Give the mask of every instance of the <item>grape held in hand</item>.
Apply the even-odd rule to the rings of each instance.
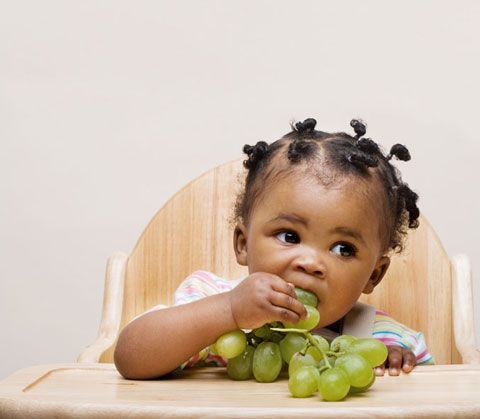
[[[317,296],[313,293],[302,289],[297,287],[296,286],[295,291],[296,297],[302,304],[311,306],[316,308],[318,304],[318,300]]]
[[[283,322],[285,328],[294,328],[298,329],[311,330],[316,327],[320,320],[320,314],[318,310],[314,307],[307,305],[305,307],[308,313],[308,317],[305,319],[301,319],[296,323]]]

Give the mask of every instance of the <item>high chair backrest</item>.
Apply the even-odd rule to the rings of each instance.
[[[230,222],[233,213],[234,199],[246,172],[242,165],[242,160],[236,160],[210,170],[188,184],[171,198],[156,214],[147,226],[127,260],[124,275],[123,300],[121,307],[120,327],[117,332],[136,316],[157,304],[171,304],[174,291],[182,280],[197,269],[212,271],[222,277],[234,279],[248,275],[247,268],[237,264],[233,248],[233,228]],[[413,329],[424,333],[429,350],[438,364],[461,363],[461,358],[454,344],[452,321],[452,298],[451,263],[435,233],[424,217],[420,217],[420,228],[409,232],[404,253],[393,256],[387,275],[371,295],[362,295],[361,301],[387,312],[395,319]],[[112,362],[114,344],[100,354],[100,362]]]

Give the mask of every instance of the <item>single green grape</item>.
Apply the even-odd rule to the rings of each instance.
[[[294,328],[307,330],[311,330],[316,327],[320,320],[320,313],[316,308],[309,305],[304,305],[307,310],[309,316],[306,320],[301,319],[296,323],[283,322],[285,328]]]
[[[335,352],[344,351],[355,341],[358,339],[353,336],[349,335],[342,335],[338,336],[334,339],[333,340],[330,345],[330,349]]]
[[[329,351],[329,342],[323,337],[319,335],[313,335],[313,338],[317,341],[323,352],[325,352]],[[314,357],[318,364],[323,358],[323,357],[322,353],[314,346],[310,346],[307,350],[307,354],[308,353]]]
[[[322,398],[327,401],[338,401],[344,399],[348,393],[350,388],[349,380],[347,375],[341,368],[334,367],[326,370],[320,375],[318,382],[318,390]]]
[[[358,387],[351,386],[349,392],[349,394],[356,394],[364,392],[370,388],[374,383],[376,378],[375,375],[376,374],[373,374],[370,383],[366,386],[360,388]]]
[[[309,291],[296,287],[295,290],[296,297],[301,303],[305,305],[309,305],[316,308],[318,304],[318,300],[317,296],[313,293]]]
[[[261,342],[254,351],[253,360],[253,374],[256,380],[260,382],[273,382],[278,376],[281,370],[283,362],[279,345],[273,342]]]
[[[295,371],[301,367],[306,366],[315,366],[318,364],[315,360],[312,355],[308,354],[303,355],[299,352],[296,352],[291,358],[289,364],[288,373],[290,377]]]
[[[289,378],[288,387],[291,393],[295,397],[308,397],[317,391],[320,374],[317,368],[313,366],[304,366],[297,369]]]
[[[291,358],[295,352],[298,352],[304,349],[307,342],[305,338],[301,335],[297,333],[287,333],[284,337],[279,343],[280,348],[283,360],[287,363],[289,363]]]
[[[346,354],[336,359],[335,366],[344,370],[348,376],[351,385],[360,388],[366,386],[370,383],[373,374],[373,370],[369,363],[361,356],[357,354]]]
[[[236,357],[229,359],[227,365],[227,372],[228,376],[234,380],[246,380],[252,377],[253,359],[255,348],[249,345],[248,344],[243,353],[242,353]]]
[[[360,355],[366,359],[369,363],[372,368],[373,368],[384,363],[387,358],[388,354],[388,350],[384,343],[377,339],[371,338],[363,338],[355,341],[348,347],[347,352],[350,353],[354,353]]]
[[[215,348],[219,356],[221,356],[228,359],[233,358],[241,354],[245,349],[247,345],[247,341],[245,333],[241,330],[236,330],[227,333],[219,337],[215,343]]]

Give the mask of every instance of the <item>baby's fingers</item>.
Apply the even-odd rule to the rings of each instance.
[[[398,376],[401,370],[406,373],[408,373],[413,369],[416,364],[416,358],[414,353],[410,350],[397,345],[387,346],[388,350],[388,355],[387,359],[385,363],[375,368],[375,376],[383,376],[385,371],[385,365],[387,364],[389,368],[389,376]]]
[[[272,321],[278,321],[291,323],[295,324],[296,323],[300,320],[300,317],[296,313],[292,311],[282,307],[272,306],[273,316]]]
[[[275,277],[271,285],[272,290],[281,293],[288,295],[295,299],[296,299],[295,286],[291,283],[285,281],[279,277]]]
[[[382,365],[375,367],[375,375],[378,376],[384,376],[385,370],[385,364],[382,364]]]
[[[388,353],[389,375],[392,376],[398,376],[400,373],[400,368],[401,370],[403,356],[402,355],[402,347],[400,346],[388,346]]]
[[[414,367],[416,364],[416,357],[414,353],[412,351],[405,349],[403,353],[403,364],[402,369],[405,373],[409,373]]]
[[[304,305],[294,297],[290,295],[279,292],[274,291],[270,297],[270,302],[275,306],[274,311],[280,315],[282,320],[287,321],[293,323],[297,323],[301,318],[306,320],[308,313]]]

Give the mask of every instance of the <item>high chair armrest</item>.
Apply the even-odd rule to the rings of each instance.
[[[462,253],[451,257],[452,273],[452,303],[453,327],[455,344],[462,358],[464,364],[480,364],[480,350],[476,348],[474,324],[473,297],[471,273],[470,263],[468,257]]]
[[[99,330],[96,341],[85,349],[80,355],[76,361],[80,363],[98,363],[103,352],[109,348],[114,343],[119,331],[122,312],[123,294],[124,290],[125,270],[128,255],[121,252],[116,252],[109,257],[107,263],[102,314]]]

